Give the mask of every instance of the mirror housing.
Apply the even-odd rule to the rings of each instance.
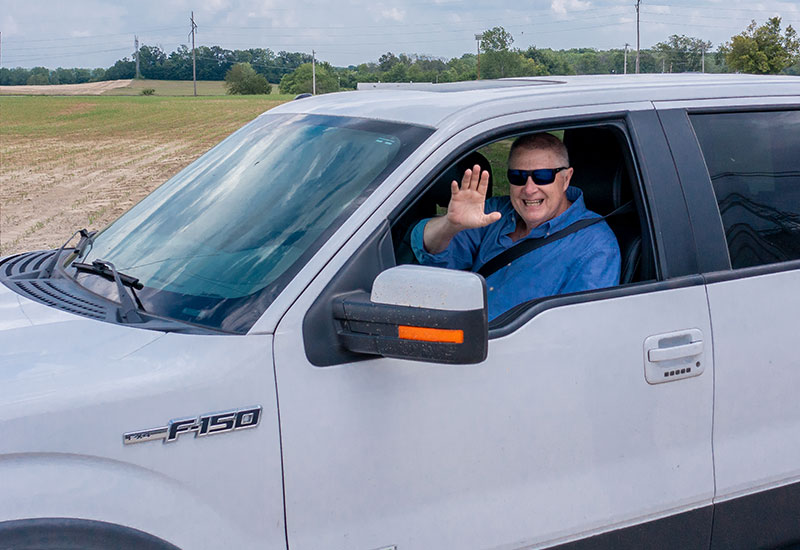
[[[474,364],[485,360],[488,352],[488,323],[485,279],[476,273],[415,265],[402,265],[381,272],[374,281],[371,294],[360,292],[337,298],[333,304],[333,315],[338,324],[337,333],[340,344],[351,352],[431,362],[455,364]]]

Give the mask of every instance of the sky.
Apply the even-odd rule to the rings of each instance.
[[[314,52],[317,58],[339,67],[377,60],[385,52],[425,55],[447,59],[476,51],[475,34],[498,25],[504,27],[514,38],[513,47],[524,49],[531,47],[562,49],[585,47],[601,49],[636,47],[636,0],[314,0],[136,0],[132,1],[110,0],[0,0],[0,67],[106,67],[134,52],[134,35],[143,45],[159,46],[169,54],[181,44],[190,45],[190,13],[194,11],[197,45],[217,45],[229,49],[266,48],[276,51]],[[690,36],[713,42],[713,49],[744,30],[753,18],[760,24],[775,15],[782,17],[784,27],[789,24],[800,31],[800,0],[640,0],[640,47],[648,48],[674,34]]]

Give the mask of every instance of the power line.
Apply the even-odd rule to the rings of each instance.
[[[128,37],[133,33],[129,32],[120,33],[97,35],[76,36],[68,37],[55,37],[44,39],[22,39],[12,38],[11,41],[14,42],[26,43],[33,42],[50,42],[64,40],[79,40],[95,38],[104,38],[116,36],[124,36]],[[181,28],[179,27],[169,26],[171,27],[162,27],[145,30],[140,32],[147,33],[163,30],[173,30]]]

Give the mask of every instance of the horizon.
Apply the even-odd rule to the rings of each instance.
[[[265,0],[255,3],[236,0],[210,0],[193,13],[198,28],[196,45],[235,50],[255,48],[315,54],[317,59],[341,68],[376,61],[384,52],[450,59],[478,51],[475,35],[498,25],[514,35],[513,47],[524,50],[530,47],[559,50],[587,48],[598,50],[636,50],[636,17],[635,0],[625,3],[609,0],[534,0],[532,8],[522,9],[506,0],[483,4],[461,0],[435,0],[429,4],[416,0],[397,0],[390,5],[350,0],[338,4],[335,10],[318,9],[328,4],[309,2],[297,5],[281,0]],[[79,0],[56,6],[42,0],[22,3],[4,0],[0,2],[0,68],[106,68],[134,53],[134,35],[139,37],[139,45],[158,46],[168,55],[182,44],[191,47],[190,30],[191,5],[184,0],[164,4],[146,0],[133,7],[122,1]],[[711,52],[744,30],[752,19],[759,24],[776,15],[782,18],[782,28],[800,26],[800,6],[787,1],[767,0],[754,5],[743,0],[661,0],[657,3],[644,1],[640,6],[641,50],[649,49],[673,35],[684,35],[712,42]]]

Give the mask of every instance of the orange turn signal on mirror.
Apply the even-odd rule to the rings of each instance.
[[[463,330],[443,329],[399,325],[398,328],[398,338],[403,339],[442,343],[452,343],[461,344],[464,340]]]

